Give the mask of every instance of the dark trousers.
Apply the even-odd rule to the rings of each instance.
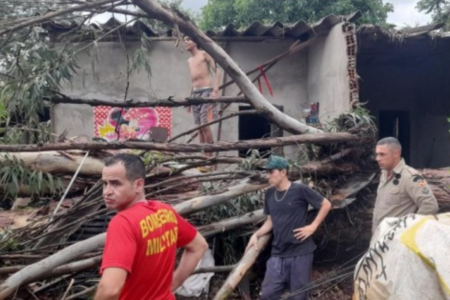
[[[267,262],[267,267],[264,280],[262,285],[261,300],[279,300],[281,297],[285,289],[294,294],[287,299],[292,300],[307,300],[308,292],[299,293],[297,292],[310,282],[311,278],[311,273],[313,258],[313,253],[309,254],[292,257],[271,257]]]

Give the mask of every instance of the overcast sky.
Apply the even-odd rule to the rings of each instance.
[[[431,21],[431,16],[418,11],[415,7],[418,1],[419,0],[389,0],[388,2],[394,4],[394,12],[389,14],[388,18],[388,22],[397,25],[398,28],[400,28],[408,26],[425,25]],[[209,1],[207,0],[183,0],[182,5],[183,6],[195,12],[199,12],[204,5]],[[101,23],[106,22],[111,16],[112,14],[106,13],[96,17],[95,16],[94,21]],[[124,21],[124,18],[120,17],[117,14],[116,17],[122,21]]]

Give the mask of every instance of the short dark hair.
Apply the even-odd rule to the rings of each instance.
[[[398,149],[401,153],[402,147],[399,141],[394,137],[386,137],[378,141],[377,146],[380,145],[385,145],[389,147],[391,149]]]
[[[125,153],[121,153],[109,158],[105,162],[105,166],[111,166],[120,163],[124,165],[126,172],[126,177],[129,181],[133,181],[139,179],[145,179],[146,172],[145,171],[145,166],[142,160],[139,156],[131,154]]]
[[[200,46],[196,43],[195,43],[191,37],[187,35],[183,35],[183,40],[187,38],[188,39],[194,43],[196,45],[197,49],[202,50]]]

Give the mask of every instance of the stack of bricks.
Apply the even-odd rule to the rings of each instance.
[[[345,33],[347,46],[348,64],[348,74],[350,93],[350,103],[353,105],[359,103],[359,88],[357,71],[356,67],[357,53],[357,45],[356,32],[355,25],[351,23],[345,23],[343,26],[343,32]]]

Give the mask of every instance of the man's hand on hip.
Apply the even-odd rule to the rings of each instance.
[[[294,229],[294,236],[298,239],[302,241],[306,240],[308,237],[312,236],[317,229],[317,227],[316,226],[311,224],[311,225],[306,226],[301,228]]]

